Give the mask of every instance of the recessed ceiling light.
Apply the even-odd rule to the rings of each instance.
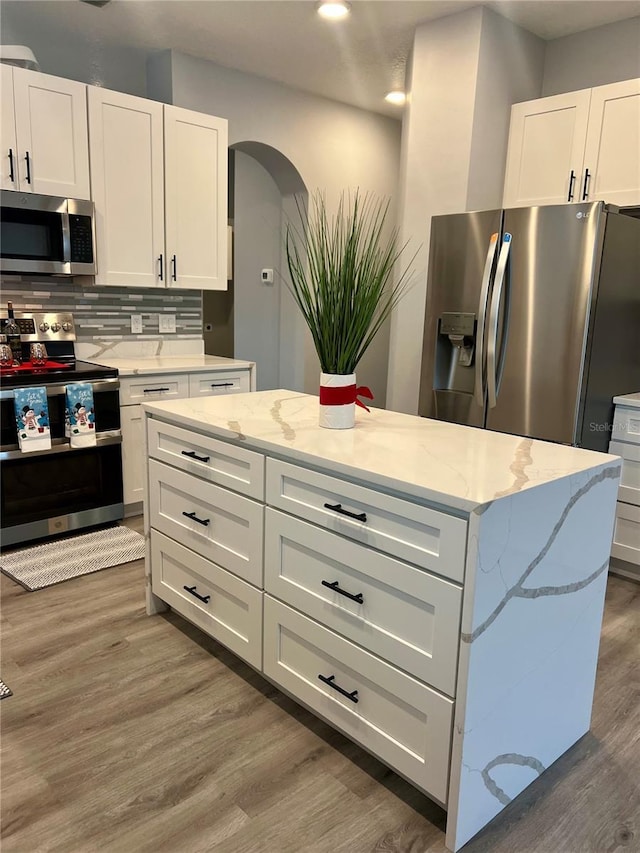
[[[317,10],[322,17],[333,20],[338,20],[347,16],[350,12],[350,5],[342,0],[326,0],[328,1],[319,3]]]
[[[395,105],[404,105],[406,101],[406,95],[403,91],[395,90],[388,93],[385,97],[386,101]]]

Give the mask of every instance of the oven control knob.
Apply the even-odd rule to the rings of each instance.
[[[49,328],[49,324],[45,322],[43,322],[39,324],[39,330],[42,332],[46,332]]]
[[[58,332],[59,331],[61,327],[59,323],[56,322],[51,325],[51,331],[56,332]]]
[[[72,324],[68,322],[64,322],[62,325],[62,329],[66,332],[68,332],[72,330]]]

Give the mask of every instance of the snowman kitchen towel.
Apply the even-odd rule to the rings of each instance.
[[[42,387],[15,388],[14,399],[18,440],[20,449],[23,453],[51,449],[51,440],[46,388]]]
[[[88,447],[96,444],[96,435],[93,389],[90,383],[74,383],[66,386],[66,403],[65,430],[69,438],[71,447]]]

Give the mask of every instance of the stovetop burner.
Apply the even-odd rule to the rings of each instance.
[[[65,369],[68,365],[54,361],[48,360],[43,364],[35,364],[31,362],[24,362],[20,364],[6,365],[0,365],[0,376],[7,376],[26,375],[30,373],[37,373],[42,374],[61,369]]]

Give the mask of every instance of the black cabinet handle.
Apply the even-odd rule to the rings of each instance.
[[[161,392],[170,391],[170,387],[160,387],[156,388],[153,388],[143,389],[143,393],[154,393]]]
[[[332,505],[328,503],[324,503],[324,507],[334,511],[340,514],[354,519],[359,521],[366,522],[367,518],[366,513],[353,513],[345,509],[343,509],[341,504]]]
[[[587,167],[585,172],[582,197],[582,201],[586,200],[588,196],[588,188],[591,175]]]
[[[25,156],[26,166],[26,179],[27,183],[31,184],[31,177],[30,156],[28,151],[27,151]]]
[[[201,519],[196,516],[195,512],[188,513],[183,511],[182,515],[204,526],[208,526],[210,523],[210,519]]]
[[[164,280],[163,265],[163,254],[160,254],[158,259],[159,265],[159,280],[162,281]]]
[[[13,157],[13,151],[10,147],[8,155],[10,163],[10,180],[15,183],[15,177]]]
[[[207,464],[210,460],[210,456],[203,457],[199,456],[193,451],[184,451],[184,449],[181,453],[186,456],[190,458]]]
[[[234,382],[226,382],[224,383],[212,383],[211,386],[212,388],[221,387],[233,387]]]
[[[335,675],[333,675],[326,677],[319,673],[318,678],[333,689],[353,702],[357,704],[359,700],[358,697],[358,690],[356,690],[349,692],[345,690],[335,683]]]
[[[568,202],[572,201],[574,197],[575,173],[572,168],[570,175],[570,180],[567,200]]]
[[[177,281],[177,261],[175,253],[172,257],[172,277],[173,281]]]
[[[361,604],[363,603],[363,593],[353,594],[340,588],[338,581],[330,582],[323,580],[320,582],[325,586],[346,597]]]
[[[186,585],[182,587],[186,591],[190,593],[195,597],[204,603],[208,604],[210,600],[211,596],[210,595],[202,596],[196,592],[196,586],[188,587]]]

